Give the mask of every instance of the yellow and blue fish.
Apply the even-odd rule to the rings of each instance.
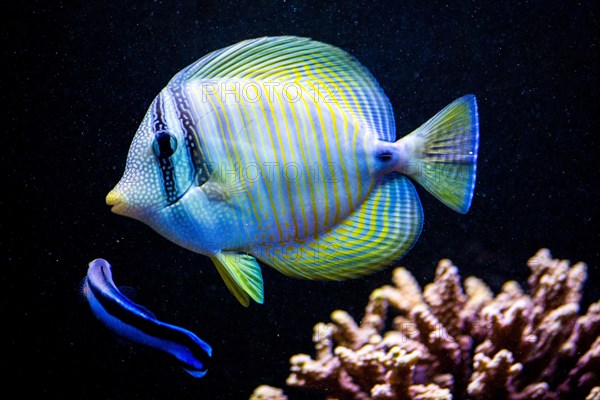
[[[474,191],[479,129],[476,99],[472,94],[457,99],[416,130],[397,141],[391,103],[371,73],[348,53],[331,45],[300,37],[266,37],[244,41],[208,54],[175,75],[153,101],[131,144],[124,175],[106,199],[114,212],[140,220],[179,245],[211,258],[228,287],[241,303],[263,302],[263,280],[258,260],[292,277],[337,280],[361,276],[381,269],[404,255],[419,238],[423,222],[422,206],[411,180],[416,182],[456,212],[465,213],[469,209]]]

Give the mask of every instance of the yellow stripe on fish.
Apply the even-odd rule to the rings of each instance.
[[[211,257],[229,289],[243,305],[264,300],[260,261],[288,275],[311,279],[344,279],[360,276],[387,266],[405,254],[417,240],[423,223],[421,205],[410,178],[454,210],[463,213],[469,209],[474,190],[479,128],[475,96],[467,95],[453,102],[424,125],[396,142],[392,106],[371,73],[349,54],[334,46],[304,38],[285,36],[247,40],[206,55],[174,76],[153,102],[132,143],[124,176],[106,198],[115,212],[138,219],[181,246]]]

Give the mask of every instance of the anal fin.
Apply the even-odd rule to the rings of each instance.
[[[353,278],[368,274],[388,266],[402,256],[413,246],[420,234],[423,222],[422,207],[414,187],[409,179],[397,173],[387,174],[373,190],[369,197],[361,207],[335,227],[316,237],[301,241],[273,244],[269,243],[252,250],[253,255],[286,275],[308,279],[337,280]]]

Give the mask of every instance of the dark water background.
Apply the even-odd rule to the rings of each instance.
[[[389,281],[391,269],[347,283],[297,281],[265,268],[266,304],[245,309],[230,295],[208,259],[175,246],[141,223],[110,213],[103,198],[121,176],[129,144],[151,100],[177,71],[210,51],[256,36],[288,34],[307,36],[339,46],[357,57],[377,78],[394,105],[398,135],[409,132],[454,99],[466,93],[476,93],[480,106],[481,139],[477,188],[470,213],[458,216],[420,189],[425,215],[424,233],[412,251],[402,260],[423,284],[431,280],[437,259],[451,257],[464,275],[478,274],[496,291],[507,278],[523,282],[528,272],[524,262],[540,247],[549,247],[555,256],[590,263],[585,304],[598,299],[600,274],[598,203],[600,199],[598,164],[598,2],[435,2],[409,1],[351,2],[203,1],[165,2],[36,2],[15,4],[16,11],[4,11],[3,140],[2,248],[6,253],[1,282],[4,341],[3,361],[10,371],[3,384],[18,387],[18,398],[65,399],[246,399],[257,384],[284,385],[290,355],[312,350],[310,339],[313,323],[328,320],[329,312],[340,307],[359,317],[371,290]],[[138,300],[163,319],[194,330],[214,347],[214,363],[205,379],[196,381],[152,352],[119,345],[94,318],[79,292],[89,260],[102,256],[112,263],[116,283],[138,288]],[[298,399],[310,397],[290,390]]]

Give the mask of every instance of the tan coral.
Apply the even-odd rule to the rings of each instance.
[[[599,301],[590,305],[585,315],[578,317],[568,339],[563,343],[559,350],[562,356],[566,358],[570,358],[575,357],[580,348],[589,348],[592,340],[600,335],[600,301]]]
[[[334,334],[335,339],[338,344],[354,349],[358,349],[365,344],[375,340],[380,340],[380,332],[384,327],[385,321],[387,316],[388,300],[386,293],[381,290],[376,290],[371,294],[362,321],[359,326],[352,317],[346,312],[342,310],[336,310],[331,315],[331,319],[336,327]]]
[[[458,269],[454,266],[450,260],[444,259],[439,262],[436,272],[436,276],[434,282],[426,286],[423,292],[423,296],[431,311],[453,338],[457,338],[463,332],[463,320],[460,314],[465,305],[466,300],[458,273]]]
[[[417,329],[420,334],[420,341],[425,344],[433,355],[437,357],[444,372],[450,371],[460,363],[461,354],[459,345],[435,316],[431,310],[423,305],[418,305],[411,314],[411,317],[415,323]]]
[[[418,350],[409,353],[397,346],[390,349],[388,353],[379,360],[385,369],[385,383],[376,385],[371,390],[371,396],[373,400],[400,400],[409,399],[409,389],[411,385],[414,367],[420,359],[420,354]]]
[[[291,367],[290,368],[291,373],[287,380],[288,386],[306,386],[324,389],[331,385],[335,386],[340,362],[333,354],[333,347],[331,339],[335,330],[335,326],[331,324],[318,323],[314,329],[313,339],[317,356],[316,359],[312,359],[310,355],[302,354],[294,355],[290,360]]]
[[[261,385],[255,389],[250,398],[250,400],[288,400],[288,397],[284,395],[283,390],[266,385]]]
[[[508,397],[509,391],[509,379],[522,371],[522,365],[514,362],[512,353],[507,350],[500,350],[492,359],[481,353],[475,355],[473,364],[474,370],[469,384],[467,388],[468,394],[476,398],[487,399],[503,399]]]
[[[492,290],[480,279],[473,277],[469,277],[465,280],[464,284],[467,300],[460,312],[460,318],[464,323],[464,328],[466,331],[470,331],[477,337],[484,334],[477,323],[479,314],[482,309],[494,299]]]
[[[588,395],[585,400],[600,400],[600,386],[597,386],[592,389]]]
[[[292,356],[288,386],[317,389],[327,394],[327,399],[350,400],[506,399],[513,400],[551,400],[570,398],[600,399],[600,300],[592,304],[584,315],[579,316],[579,303],[587,273],[587,265],[580,263],[570,266],[568,261],[552,259],[549,250],[543,249],[528,261],[531,274],[528,280],[529,290],[525,290],[515,281],[506,282],[495,298],[487,285],[478,278],[468,277],[462,284],[456,267],[447,259],[438,264],[434,281],[422,290],[412,275],[404,268],[395,268],[392,278],[393,284],[381,287],[372,292],[360,324],[347,312],[339,310],[331,314],[332,323],[316,325],[314,330],[315,358],[305,354]],[[392,329],[384,331],[391,324]]]
[[[420,286],[410,272],[406,268],[400,267],[394,270],[392,274],[392,280],[395,286],[384,286],[376,290],[383,291],[382,296],[388,299],[389,304],[395,308],[406,313],[410,313],[411,310],[418,305],[424,303],[422,292]]]
[[[548,249],[541,249],[528,261],[528,265],[531,269],[532,273],[528,281],[534,306],[531,313],[532,323],[537,323],[550,311],[566,303],[576,303],[580,301],[582,287],[587,275],[587,266],[583,263],[579,263],[571,268],[567,260],[562,260],[552,259]]]
[[[566,392],[571,392],[581,388],[592,388],[599,385],[600,377],[600,337],[597,337],[590,348],[579,359],[574,367],[569,372],[567,379],[560,385],[559,390]]]
[[[413,400],[452,400],[453,398],[450,391],[448,389],[444,389],[434,384],[427,385],[414,385],[410,386],[409,391],[410,398]]]

